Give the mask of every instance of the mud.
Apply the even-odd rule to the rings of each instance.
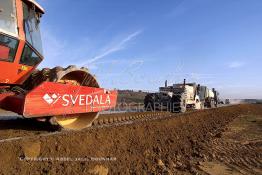
[[[244,167],[244,161],[240,161],[247,155],[249,161],[256,160],[251,164],[249,162],[245,168],[245,172],[250,173],[252,168],[261,169],[261,150],[261,142],[256,140],[249,143],[254,146],[246,146],[238,151],[239,147],[228,149],[226,142],[223,138],[223,134],[229,125],[239,117],[246,115],[254,115],[262,117],[262,105],[238,105],[214,109],[194,112],[183,115],[179,115],[167,118],[150,121],[139,121],[132,124],[89,129],[76,132],[67,132],[47,136],[37,135],[27,138],[0,143],[0,174],[194,174],[198,173],[207,175],[206,171],[200,168],[200,164],[205,168],[203,162],[218,161],[224,163],[223,160],[228,160],[229,164],[232,156],[234,166]],[[30,132],[40,132],[29,128]],[[4,128],[0,131],[10,130],[10,128]],[[230,139],[238,139],[236,135]],[[215,145],[222,145],[216,149]],[[229,147],[234,147],[234,145],[229,145]],[[25,126],[24,130],[28,132]],[[41,132],[50,132],[48,131],[40,131]],[[252,151],[252,154],[247,154]]]

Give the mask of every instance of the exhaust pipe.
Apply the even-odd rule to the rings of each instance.
[[[198,84],[197,87],[197,92],[199,95],[200,91],[200,84]]]

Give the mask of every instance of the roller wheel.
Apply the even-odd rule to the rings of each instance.
[[[78,68],[75,66],[68,66],[67,68],[57,67],[56,67],[52,69],[45,68],[40,71],[40,70],[35,71],[28,79],[24,84],[23,87],[28,90],[32,89],[37,86],[41,83],[45,81],[56,82],[64,84],[68,84],[78,86],[83,86],[94,87],[99,88],[99,85],[95,77],[89,73],[88,69],[81,67],[83,68]],[[56,116],[52,116],[50,120],[50,123],[54,125],[58,125],[63,128],[65,129],[78,130],[86,128],[92,125],[92,123],[98,116],[98,112],[92,112],[90,113],[78,114],[66,115]]]
[[[60,116],[56,116],[52,117],[51,122],[51,124],[56,125],[58,125],[64,129],[73,130],[80,130],[91,126],[95,118],[97,118],[98,114],[96,113],[89,113],[85,114],[78,114],[72,115]]]

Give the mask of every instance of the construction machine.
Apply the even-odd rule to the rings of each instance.
[[[230,104],[230,100],[229,99],[225,99],[225,104],[228,105]]]
[[[198,92],[200,99],[201,102],[203,103],[204,107],[208,108],[212,108],[217,107],[217,106],[219,102],[220,101],[218,97],[219,95],[218,91],[216,91],[213,87],[212,90],[205,86],[202,86],[198,85]]]
[[[167,81],[165,82],[165,86],[159,88],[159,92],[154,93],[150,93],[145,96],[144,102],[144,106],[146,110],[161,110],[166,109],[171,112],[186,112],[187,109],[198,109],[196,110],[207,108],[211,108],[216,107],[218,100],[218,92],[213,89],[211,90],[204,86],[197,85],[196,83],[186,83],[186,81],[184,78],[184,83],[180,84],[174,84],[170,86],[167,85]]]
[[[42,121],[46,121],[66,129],[82,129],[91,125],[98,116],[99,111],[110,109],[116,105],[117,91],[104,89],[100,87],[95,77],[84,67],[79,68],[75,66],[68,66],[67,68],[57,67],[51,69],[47,68],[40,70],[36,69],[43,59],[43,54],[40,30],[40,24],[41,18],[45,11],[35,0],[1,0],[0,3],[0,108],[7,110],[12,111],[26,118],[33,118]]]

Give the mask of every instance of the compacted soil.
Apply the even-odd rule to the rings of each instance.
[[[46,135],[31,135],[12,140],[12,128],[0,123],[1,128],[0,135],[6,131],[10,132],[7,141],[5,137],[0,142],[0,174],[98,174],[102,175],[111,174],[261,174],[262,162],[261,158],[262,154],[261,146],[262,144],[261,135],[262,105],[236,105],[221,108],[192,112],[182,115],[176,115],[172,117],[148,121],[135,121],[129,124],[95,127],[80,131],[76,131],[54,132],[46,131],[41,127],[39,132],[31,127],[22,127],[13,131],[15,132],[24,131],[31,133],[40,132],[46,133]]]

